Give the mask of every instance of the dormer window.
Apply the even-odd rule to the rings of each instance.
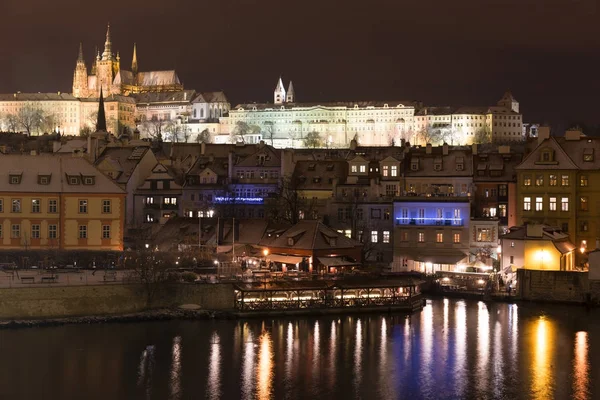
[[[412,160],[411,163],[411,170],[414,171],[418,171],[419,169],[419,163],[418,159],[416,160]]]
[[[308,169],[310,171],[315,171],[316,165],[317,164],[312,163],[314,164],[309,164]]]
[[[351,172],[354,173],[358,172],[358,166],[356,165],[352,165],[351,168]]]
[[[10,184],[20,184],[21,180],[21,175],[10,175]]]
[[[293,237],[289,237],[287,240],[288,247],[289,246],[293,246],[294,244],[294,239]]]
[[[70,176],[68,179],[69,184],[72,185],[79,185],[79,177],[75,176]]]
[[[321,177],[317,177],[313,178],[313,183],[320,183],[321,181]]]
[[[359,170],[361,173],[365,173],[366,171],[366,165],[361,165],[359,166]]]
[[[548,148],[541,150],[539,161],[545,163],[554,161],[554,153],[552,149]]]
[[[459,171],[463,171],[464,169],[464,157],[457,157],[456,160],[456,170]]]
[[[584,149],[583,161],[588,162],[590,162],[594,161],[594,149],[592,148],[588,148]]]
[[[38,184],[43,185],[48,185],[50,182],[50,176],[48,175],[38,175]]]
[[[93,185],[95,181],[95,178],[92,176],[87,176],[83,178],[83,184],[86,185]]]
[[[326,166],[326,170],[328,171],[332,171],[334,170],[334,166],[333,164],[329,164]]]
[[[440,158],[436,158],[434,161],[434,171],[441,171],[442,169],[442,159]]]

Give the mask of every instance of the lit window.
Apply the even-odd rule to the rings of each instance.
[[[87,225],[80,225],[79,228],[79,239],[86,239],[87,237]]]
[[[391,166],[391,175],[392,177],[396,177],[397,175],[397,167],[398,166],[395,165]]]
[[[351,238],[351,232],[353,231],[349,230],[345,230],[344,233],[344,234],[347,238]]]
[[[477,236],[477,242],[490,242],[492,239],[491,229],[489,228],[477,228],[477,233],[476,238]]]
[[[561,200],[561,211],[569,211],[569,201],[568,197],[563,197]]]
[[[580,178],[580,186],[583,187],[587,187],[588,185],[588,179],[587,175],[582,175]]]
[[[389,175],[389,166],[385,166],[385,165],[383,167],[382,174],[385,178],[386,177]]]
[[[454,233],[453,236],[453,242],[456,243],[460,243],[461,241],[461,234],[459,233]]]
[[[439,243],[443,243],[443,233],[436,233],[436,242]]]
[[[498,206],[499,216],[503,218],[507,216],[507,205],[503,204],[502,204]]]
[[[589,206],[588,198],[586,197],[580,197],[580,210],[583,211],[588,211],[589,209],[588,204]]]
[[[530,211],[531,209],[531,197],[525,197],[524,200],[523,207],[524,211]]]
[[[371,234],[371,242],[373,243],[377,243],[378,241],[378,231],[372,231]]]
[[[360,165],[360,172],[362,173],[366,172],[366,166],[364,165]]]
[[[356,165],[352,165],[351,167],[351,171],[352,173],[356,173],[357,171],[357,167]]]
[[[531,176],[529,175],[525,175],[523,181],[523,185],[526,186],[531,186]]]
[[[514,248],[515,246],[515,242],[513,241],[511,241],[511,248]]]
[[[583,240],[581,241],[581,245],[580,247],[582,250],[583,253],[587,248],[587,240]]]
[[[549,177],[549,185],[552,186],[557,186],[557,175],[553,174],[550,174]]]
[[[561,178],[561,185],[564,186],[569,186],[569,176],[567,175],[562,175]]]
[[[383,231],[383,235],[382,239],[383,243],[390,243],[390,231]]]
[[[422,243],[425,242],[425,233],[423,232],[419,232],[418,235],[418,242]]]
[[[494,207],[493,207],[489,209],[489,213],[490,217],[496,217],[497,213],[497,209]]]
[[[538,186],[543,186],[543,175],[536,175],[535,185]]]
[[[535,204],[535,210],[538,211],[542,211],[543,209],[543,198],[541,197],[536,197]]]
[[[549,202],[549,210],[552,211],[556,211],[556,207],[557,199],[556,197],[550,197]]]

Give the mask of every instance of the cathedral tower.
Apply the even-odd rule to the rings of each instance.
[[[112,44],[110,36],[110,25],[108,25],[104,49],[101,58],[97,58],[96,65],[96,70],[97,82],[96,84],[98,93],[102,88],[106,94],[110,94],[112,91],[112,85],[115,74],[115,69],[118,68],[118,62],[114,58],[112,52]]]
[[[137,57],[136,44],[134,43],[131,70],[134,76],[136,76],[138,72],[138,66]]]
[[[80,43],[78,56],[74,73],[73,82],[73,96],[78,97],[84,97],[87,95],[88,85],[88,79],[87,70],[83,56],[82,44]]]
[[[516,113],[519,113],[519,104],[510,91],[507,91],[502,98],[497,104],[498,104],[498,106],[504,107]]]
[[[285,102],[286,98],[286,91],[285,91],[281,77],[280,77],[276,87],[274,91],[274,104],[281,104]]]
[[[292,103],[295,102],[295,94],[293,86],[291,79],[290,81],[287,92],[285,101],[288,102]]]

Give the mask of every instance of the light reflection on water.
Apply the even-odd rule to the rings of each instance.
[[[84,393],[93,393],[97,398],[162,399],[202,398],[227,400],[248,399],[360,398],[367,399],[461,399],[480,398],[511,399],[532,398],[536,399],[571,398],[578,400],[598,398],[593,376],[600,368],[593,352],[600,344],[600,312],[553,306],[541,312],[539,306],[484,303],[459,300],[431,300],[423,311],[410,315],[366,315],[338,318],[330,317],[235,321],[166,322],[96,326],[69,326],[36,330],[0,331],[0,369],[0,399],[40,398],[49,399],[79,398]],[[40,343],[57,343],[57,350],[51,360]],[[41,383],[27,386],[18,373],[39,377]],[[86,348],[75,358],[69,358],[76,348]],[[88,343],[71,343],[80,336]],[[69,373],[69,386],[62,374]],[[101,386],[109,378],[111,385]],[[30,351],[36,358],[27,357]]]

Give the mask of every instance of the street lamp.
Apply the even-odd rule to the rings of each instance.
[[[145,245],[146,250],[147,249],[148,249],[150,245],[147,243]]]
[[[264,256],[267,257],[269,253],[269,250],[268,249],[264,249],[263,252]]]

